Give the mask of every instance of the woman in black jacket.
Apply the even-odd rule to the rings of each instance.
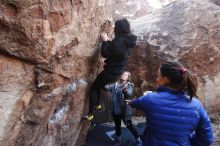
[[[101,53],[102,57],[105,58],[105,62],[104,69],[96,78],[94,82],[93,82],[91,86],[89,95],[90,101],[89,114],[84,117],[88,120],[92,120],[95,109],[99,109],[101,108],[100,101],[100,92],[103,87],[108,83],[112,83],[118,80],[123,72],[124,72],[128,61],[128,57],[130,54],[132,49],[135,47],[137,38],[135,35],[131,34],[130,27],[130,25],[127,19],[120,19],[115,22],[115,29],[114,27],[115,38],[111,41],[108,40],[107,34],[103,33],[102,35],[101,33],[101,42],[102,40]]]

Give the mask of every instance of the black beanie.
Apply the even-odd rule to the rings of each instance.
[[[116,35],[125,34],[130,34],[131,33],[130,29],[130,25],[128,21],[128,20],[123,18],[123,19],[118,20],[115,22],[115,26],[114,30]]]

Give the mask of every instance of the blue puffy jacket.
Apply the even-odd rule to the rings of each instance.
[[[210,146],[213,142],[213,133],[211,123],[209,118],[204,108],[198,99],[194,98],[190,101],[189,97],[185,93],[181,91],[175,91],[171,90],[166,87],[160,87],[157,92],[149,93],[136,99],[131,102],[131,106],[140,110],[144,111],[146,115],[146,127],[143,138],[143,146]]]

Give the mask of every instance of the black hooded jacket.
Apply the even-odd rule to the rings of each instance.
[[[105,59],[106,57],[105,61],[104,70],[108,71],[110,73],[120,74],[123,73],[126,67],[128,60],[128,58],[132,50],[135,46],[136,44],[137,38],[135,35],[131,34],[126,34],[118,36],[117,36],[111,41],[105,41],[102,43],[101,50],[101,54]]]

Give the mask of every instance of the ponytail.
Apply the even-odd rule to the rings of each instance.
[[[191,100],[192,100],[193,97],[199,98],[198,97],[196,94],[197,90],[197,79],[195,75],[190,75],[192,74],[188,71],[186,71],[186,75],[185,76],[186,80],[186,84],[184,86],[186,87],[188,95],[189,95]]]

